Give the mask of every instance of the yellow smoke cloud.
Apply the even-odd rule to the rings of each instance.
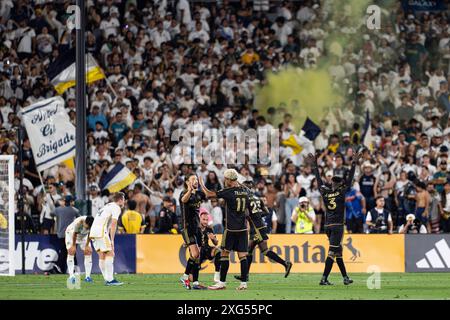
[[[342,99],[338,93],[334,90],[331,78],[325,69],[307,70],[300,70],[293,67],[289,67],[277,74],[271,73],[267,74],[267,84],[257,92],[255,104],[262,114],[267,114],[269,107],[274,107],[277,111],[272,121],[274,126],[283,121],[283,112],[279,109],[284,106],[286,112],[291,114],[293,118],[293,122],[296,130],[300,130],[307,115],[314,121],[320,121],[325,109],[330,106],[338,102]]]
[[[269,107],[275,107],[277,113],[268,119],[276,126],[282,122],[284,113],[280,108],[280,104],[285,104],[285,112],[293,115],[293,123],[297,132],[300,130],[307,115],[315,122],[322,120],[328,108],[344,106],[344,101],[350,98],[338,84],[334,82],[328,72],[328,68],[342,57],[347,49],[358,47],[362,42],[363,35],[373,33],[365,27],[366,8],[372,4],[372,0],[341,0],[330,2],[328,6],[329,16],[322,26],[329,34],[324,43],[324,55],[319,58],[317,69],[305,70],[301,73],[296,67],[289,67],[277,73],[268,73],[266,84],[258,89],[255,96],[255,107],[265,116]],[[382,5],[382,9],[388,9],[396,2],[392,0],[385,0]],[[357,30],[355,34],[346,34],[342,32],[342,28]],[[297,100],[298,104],[292,103]]]

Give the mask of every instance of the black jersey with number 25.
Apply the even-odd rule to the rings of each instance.
[[[249,198],[247,189],[243,187],[232,187],[223,189],[217,192],[217,197],[225,200],[225,229],[233,231],[240,231],[247,230],[246,219],[245,217],[247,210],[250,210],[249,205]]]

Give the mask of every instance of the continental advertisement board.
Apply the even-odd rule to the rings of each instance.
[[[343,240],[343,254],[348,272],[367,272],[370,266],[377,266],[381,272],[405,272],[405,250],[404,235],[361,235],[345,234]],[[136,272],[152,274],[161,273],[183,273],[189,253],[183,245],[182,235],[136,235]],[[275,234],[270,236],[269,243],[269,248],[285,259],[294,263],[291,272],[305,273],[303,272],[319,273],[323,272],[323,264],[327,256],[328,242],[326,235],[289,235]],[[280,265],[270,261],[256,249],[251,269],[251,273],[281,273],[285,271]],[[240,265],[236,255],[232,254],[230,258],[230,273],[240,273]],[[214,267],[212,262],[206,261],[202,266],[202,273],[214,273]],[[338,272],[337,266],[333,271]]]

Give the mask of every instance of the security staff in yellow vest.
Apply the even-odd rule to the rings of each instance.
[[[295,223],[295,234],[313,234],[313,227],[315,219],[315,213],[314,209],[310,206],[309,201],[306,197],[300,197],[298,205],[293,211],[291,220]]]

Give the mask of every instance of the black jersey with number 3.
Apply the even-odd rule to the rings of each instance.
[[[319,186],[319,190],[322,196],[325,206],[326,211],[325,218],[325,226],[334,225],[343,225],[345,222],[345,196],[348,191],[351,187],[353,182],[354,172],[355,174],[356,163],[352,161],[352,166],[350,171],[347,177],[342,184],[333,190],[331,187],[324,184],[321,178],[316,164],[313,167],[313,172],[318,182]]]
[[[233,231],[243,231],[247,230],[245,214],[246,214],[247,210],[250,210],[249,205],[249,198],[248,193],[246,188],[242,187],[233,187],[227,188],[217,191],[217,197],[225,200],[225,229]]]

